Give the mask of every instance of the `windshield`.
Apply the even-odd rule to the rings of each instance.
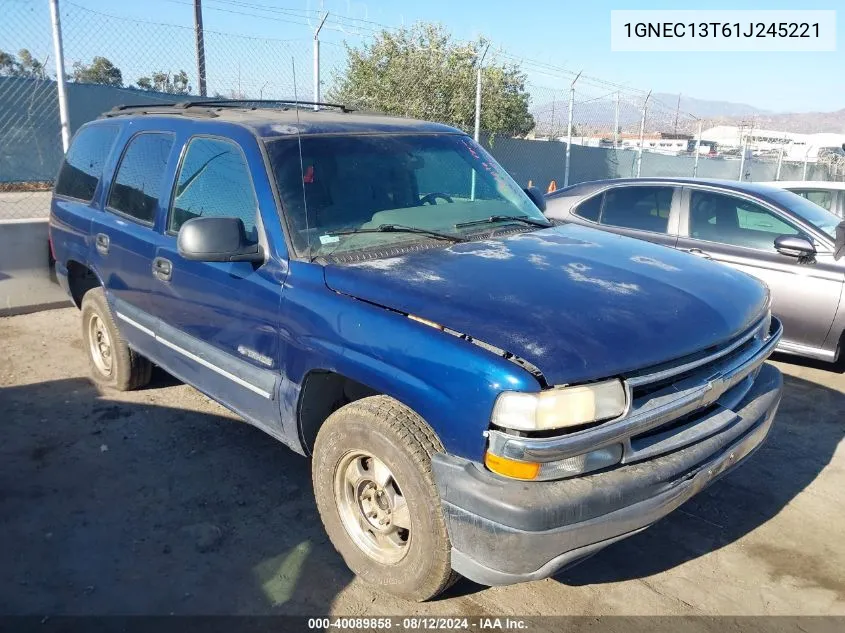
[[[774,189],[766,194],[776,202],[782,205],[810,224],[834,239],[836,238],[836,227],[843,220],[830,212],[801,196],[786,190]]]
[[[413,134],[409,135],[386,135],[302,136],[301,141],[301,167],[297,137],[270,141],[267,146],[295,247],[299,255],[324,256],[374,248],[394,247],[428,238],[425,234],[396,230],[378,232],[385,225],[426,230],[462,237],[472,232],[516,223],[528,227],[525,221],[497,218],[485,225],[474,224],[494,216],[516,216],[544,224],[548,221],[509,175],[478,145],[467,136],[455,134]]]

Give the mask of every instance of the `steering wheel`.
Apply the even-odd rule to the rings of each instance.
[[[424,205],[427,204],[435,205],[438,204],[434,201],[438,198],[444,199],[447,203],[454,203],[453,199],[448,195],[444,193],[438,192],[433,192],[424,196],[420,199],[420,203]]]

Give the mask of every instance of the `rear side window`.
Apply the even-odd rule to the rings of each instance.
[[[832,192],[823,190],[793,190],[793,192],[820,206],[826,210],[830,210],[832,205]]]
[[[231,141],[217,138],[197,137],[190,141],[179,172],[168,227],[170,232],[177,232],[184,222],[194,217],[237,217],[243,221],[247,236],[255,237],[255,228],[258,206],[250,171],[240,147]]]
[[[131,139],[118,167],[108,200],[108,208],[151,225],[155,218],[155,214],[168,159],[174,140],[173,135],[164,133],[141,133]]]
[[[75,137],[61,166],[55,186],[56,194],[88,202],[92,200],[97,186],[101,178],[104,165],[119,132],[119,127],[111,125],[95,125],[82,129]]]
[[[584,218],[598,223],[602,205],[603,194],[600,194],[581,203],[574,211],[577,216]]]
[[[663,233],[667,232],[673,192],[673,187],[634,186],[615,188],[605,192],[605,198],[601,216],[601,223],[607,225]]]

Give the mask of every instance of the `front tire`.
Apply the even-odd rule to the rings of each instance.
[[[152,365],[147,359],[128,347],[117,328],[107,303],[103,289],[98,287],[86,292],[81,302],[83,344],[88,356],[91,377],[99,385],[121,391],[133,390],[145,386],[151,381]]]
[[[351,570],[363,579],[401,597],[418,601],[428,600],[449,587],[458,577],[451,569],[451,546],[431,468],[431,456],[444,448],[428,424],[408,408],[388,396],[372,396],[351,403],[334,412],[321,427],[315,442],[312,475],[317,505],[328,536]]]

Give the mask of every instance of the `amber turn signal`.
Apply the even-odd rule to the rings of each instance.
[[[540,463],[527,462],[509,459],[488,452],[485,453],[485,466],[493,472],[507,477],[524,480],[532,480],[536,478],[539,472],[540,467]]]

